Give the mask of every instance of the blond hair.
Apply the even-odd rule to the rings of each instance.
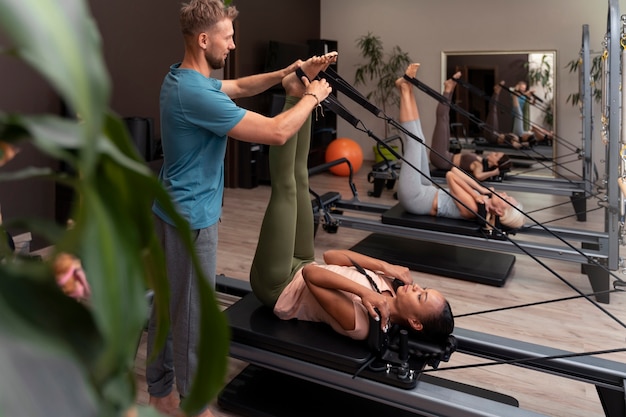
[[[224,19],[234,20],[238,16],[238,11],[235,6],[225,6],[222,0],[190,0],[189,2],[182,5],[179,19],[182,32],[184,36],[193,36],[205,31],[209,30],[217,23]]]
[[[523,212],[523,208],[522,204],[518,202],[517,206],[511,206],[507,207],[507,208],[502,216],[500,216],[500,223],[505,226],[515,229],[521,228],[525,222],[525,215]]]

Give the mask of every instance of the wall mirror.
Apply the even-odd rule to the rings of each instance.
[[[489,104],[488,98],[492,95],[495,84],[503,81],[506,87],[514,87],[518,81],[526,81],[529,89],[534,91],[536,97],[534,105],[528,105],[524,114],[524,128],[529,131],[534,126],[539,126],[549,131],[554,131],[555,121],[554,99],[556,82],[555,77],[556,51],[484,51],[466,52],[446,51],[442,53],[442,79],[448,79],[459,70],[463,78],[472,88],[456,88],[453,100],[463,111],[473,115],[473,119],[486,121]],[[499,131],[504,133],[513,131],[512,100],[515,96],[504,88],[499,97],[498,114],[499,126],[493,126]],[[538,142],[533,148],[532,157],[527,153],[511,151],[520,160],[537,158],[539,159],[552,160],[554,156],[554,141]],[[461,131],[469,138],[481,138],[481,133],[478,125],[461,112],[452,112],[450,121],[461,127]]]

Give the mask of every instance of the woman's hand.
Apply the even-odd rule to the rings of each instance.
[[[364,294],[361,298],[363,304],[373,318],[380,322],[382,330],[386,332],[388,330],[390,317],[390,311],[387,297],[372,290]]]
[[[382,272],[383,272],[384,276],[389,277],[395,278],[401,280],[405,284],[409,285],[413,283],[413,278],[410,272],[409,268],[403,266],[392,264],[387,264],[385,268]]]

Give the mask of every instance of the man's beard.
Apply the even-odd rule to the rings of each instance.
[[[208,64],[212,70],[218,70],[224,68],[225,64],[225,59],[219,58],[220,59],[205,54],[205,58]]]

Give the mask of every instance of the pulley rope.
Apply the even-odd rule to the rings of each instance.
[[[444,188],[433,182],[429,175],[426,175],[420,170],[401,156],[390,146],[376,137],[371,131],[367,129],[363,122],[351,114],[332,94],[324,103],[331,110],[348,122],[356,129],[366,133],[384,147],[395,157],[402,161],[422,175],[430,179],[433,185],[447,192]],[[605,309],[592,300],[589,295],[583,293],[533,255],[529,253],[506,235],[504,235],[512,243],[564,283],[580,295],[575,298],[584,298],[598,308],[606,315],[626,329],[626,325]],[[494,362],[456,367],[444,367],[426,371],[431,372],[441,370],[463,369],[464,368],[488,366],[502,364],[518,364],[540,360],[563,358],[565,355],[554,356],[532,357],[513,360],[499,360]],[[348,84],[342,81],[346,85],[350,87],[350,95],[356,103],[363,107],[375,112],[376,108]],[[616,352],[623,352],[625,348],[615,350],[574,353],[567,356],[569,357],[581,357]],[[409,134],[425,146],[427,146],[423,139],[417,138],[409,132],[404,132]],[[340,83],[333,79],[332,83],[334,87],[338,87]],[[349,91],[345,86],[339,88],[342,92]],[[607,271],[621,283],[624,283],[609,271]],[[459,201],[455,197],[448,193],[455,201]],[[514,306],[510,308],[521,308],[524,306]],[[549,300],[542,302],[546,304]],[[477,212],[475,215],[480,216]],[[618,291],[617,289],[610,292]],[[469,211],[473,211],[467,207]],[[461,201],[460,204],[464,205]]]
[[[332,105],[329,109],[340,108],[337,114],[342,117],[349,115],[347,121],[357,129],[367,134],[381,144],[394,156],[423,176],[429,179],[434,186],[446,192],[449,196],[475,215],[480,220],[504,237],[519,250],[533,259],[558,279],[588,301],[621,326],[626,328],[626,324],[611,313],[577,288],[559,274],[501,230],[481,215],[470,208],[444,188],[432,180],[429,175],[425,174],[384,142],[379,139],[365,126],[363,122],[351,114],[332,94],[328,100]],[[409,132],[401,125],[373,105],[337,74],[330,76],[327,71],[322,74],[329,83],[363,107],[374,113],[377,117],[381,117],[409,136],[436,153],[436,151],[427,145],[424,140]],[[542,225],[534,219],[512,205],[496,193],[492,193],[508,204],[511,208],[519,211],[526,217],[554,237],[581,255],[591,264],[597,265],[618,281],[624,282],[604,266],[588,256],[568,242]],[[403,77],[414,84],[415,78],[406,76]]]

